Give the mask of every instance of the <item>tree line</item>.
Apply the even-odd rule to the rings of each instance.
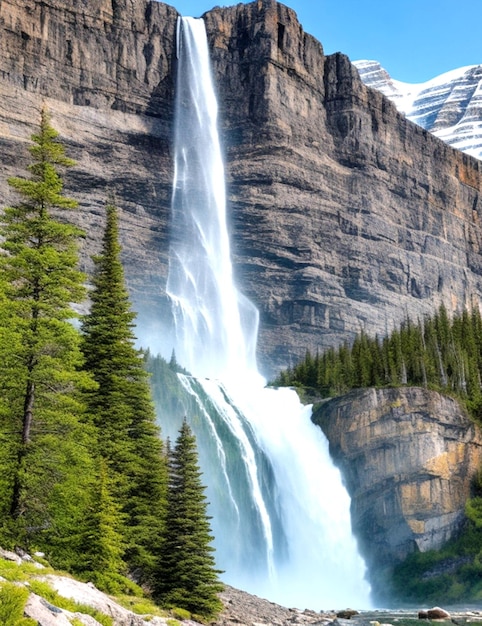
[[[425,387],[454,395],[460,399],[475,417],[482,420],[482,317],[478,307],[449,316],[443,304],[435,314],[415,321],[408,318],[384,338],[377,336],[371,337],[365,332],[359,333],[351,344],[347,342],[337,348],[332,348],[314,355],[308,351],[303,359],[293,367],[281,372],[273,384],[284,386],[298,386],[321,398],[336,396],[357,388],[410,385]]]
[[[454,396],[480,424],[482,420],[482,317],[477,307],[450,315],[442,305],[433,315],[414,321],[408,318],[384,338],[372,337],[363,332],[357,335],[351,344],[346,342],[338,348],[332,348],[314,355],[308,351],[303,359],[295,366],[281,372],[273,384],[297,387],[301,393],[316,399],[341,395],[357,388],[412,385],[424,387]],[[395,567],[391,576],[386,579],[387,591],[396,602],[462,602],[480,601],[482,595],[482,468],[473,480],[472,493],[465,506],[465,519],[458,536],[436,551],[422,552],[416,551]]]
[[[198,465],[195,438],[185,420],[174,445],[161,441],[142,352],[135,348],[134,321],[120,258],[118,211],[113,201],[108,201],[101,253],[95,257],[89,313],[79,319],[74,306],[86,300],[86,277],[79,269],[79,243],[84,233],[64,216],[78,207],[76,201],[63,195],[62,169],[75,165],[66,155],[46,109],[41,110],[39,133],[33,134],[28,178],[13,177],[7,181],[19,196],[18,204],[5,208],[1,216],[0,273],[0,546],[44,551],[53,565],[93,581],[108,592],[127,591],[132,579],[149,589],[162,606],[183,608],[203,619],[211,619],[220,609],[218,571],[215,567],[205,496]]]

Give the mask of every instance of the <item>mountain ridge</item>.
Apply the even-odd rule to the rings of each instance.
[[[393,79],[377,61],[360,60],[354,62],[364,83],[368,86],[378,90],[390,99],[406,117],[443,140],[451,146],[482,160],[482,65],[472,65],[452,70],[419,84],[410,84]]]

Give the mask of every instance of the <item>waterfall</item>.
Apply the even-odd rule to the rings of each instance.
[[[253,304],[238,291],[234,283],[227,226],[224,167],[217,127],[217,105],[203,20],[181,17],[178,26],[178,57],[174,153],[175,164],[172,200],[172,231],[167,291],[172,303],[176,332],[175,348],[177,359],[193,376],[180,375],[180,382],[197,407],[192,426],[198,440],[200,462],[208,492],[218,567],[224,571],[223,581],[286,606],[303,608],[370,607],[369,586],[365,580],[365,569],[350,528],[350,501],[339,474],[329,458],[327,439],[311,421],[311,407],[302,406],[294,390],[268,388],[257,370],[255,354],[259,315]]]

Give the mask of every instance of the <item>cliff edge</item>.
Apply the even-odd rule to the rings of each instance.
[[[330,443],[330,453],[342,472],[350,496],[353,529],[368,566],[375,595],[386,592],[387,571],[413,551],[437,549],[459,532],[464,519],[465,502],[470,495],[472,481],[482,462],[482,434],[454,399],[426,389],[406,388],[356,390],[344,396],[322,402],[313,414],[313,421],[323,429]]]

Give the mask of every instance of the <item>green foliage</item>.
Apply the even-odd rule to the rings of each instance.
[[[83,320],[82,325],[85,366],[99,386],[88,395],[89,409],[99,433],[97,453],[106,465],[104,488],[101,494],[103,520],[98,518],[98,536],[89,549],[98,571],[103,573],[121,571],[121,556],[131,570],[136,570],[145,582],[149,582],[162,539],[166,504],[167,469],[144,362],[144,355],[136,349],[133,328],[134,314],[131,310],[120,257],[117,208],[110,203],[106,210],[106,225],[101,256],[95,257],[91,311]],[[123,536],[125,545],[121,551],[120,532]],[[99,557],[103,553],[104,565],[100,568]],[[100,553],[97,547],[102,541],[104,546]]]
[[[20,565],[12,561],[0,558],[0,576],[10,582],[25,582],[33,575],[39,575],[39,569],[35,562],[22,562]],[[49,573],[53,571],[50,567],[42,569],[42,573]]]
[[[206,511],[207,506],[198,463],[195,439],[186,421],[184,421],[174,448],[169,455],[169,473],[168,506],[166,522],[166,534],[158,566],[158,575],[154,584],[154,595],[166,606],[180,608],[199,615],[206,619],[211,619],[221,610],[222,605],[217,595],[223,587],[218,580],[219,572],[215,567],[209,521]]]
[[[332,348],[314,356],[308,352],[299,364],[281,373],[274,384],[295,386],[315,398],[324,398],[343,394],[355,388],[410,385],[426,387],[457,397],[475,419],[482,422],[482,319],[478,308],[459,313],[450,318],[443,305],[434,315],[416,323],[408,318],[385,338],[369,337],[363,331],[350,345],[346,343],[337,349]],[[473,496],[466,504],[466,525],[460,537],[439,551],[412,554],[403,563],[396,567],[391,581],[393,597],[397,601],[434,603],[482,600],[482,468],[474,482]]]
[[[83,579],[93,583],[98,588],[102,591],[108,594],[120,597],[136,596],[144,598],[144,594],[141,587],[125,576],[114,572],[92,571],[87,571],[82,574]]]
[[[463,530],[458,538],[447,543],[440,551],[418,552],[411,555],[402,563],[395,568],[392,579],[394,598],[405,602],[422,601],[437,604],[443,601],[460,602],[472,602],[482,599],[482,501],[479,495],[467,500],[466,508],[467,520]]]
[[[12,178],[8,182],[20,195],[19,204],[5,209],[2,219],[0,253],[0,474],[0,546],[41,549],[53,565],[81,574],[109,593],[132,595],[131,606],[141,613],[152,608],[139,587],[126,577],[127,573],[158,591],[168,604],[208,619],[220,610],[218,574],[214,567],[209,526],[193,438],[185,424],[173,454],[168,502],[168,462],[157,425],[145,363],[151,358],[135,348],[134,321],[122,269],[116,206],[108,204],[102,251],[95,259],[90,313],[82,319],[81,333],[71,322],[76,316],[72,305],[85,298],[85,277],[78,269],[78,240],[84,234],[61,215],[78,204],[63,195],[59,168],[73,166],[51,125],[47,110],[42,110],[39,132],[32,137],[30,179]],[[93,614],[91,610],[60,597],[47,584],[31,579],[32,588],[58,607]],[[0,574],[12,581],[30,579],[27,566],[8,565],[0,559]],[[181,370],[174,353],[166,367],[172,382]],[[94,614],[99,623],[111,624],[110,617]],[[169,556],[169,551],[182,544],[182,551]],[[169,507],[170,527],[165,519]]]
[[[187,372],[178,366],[175,361],[175,354],[171,357],[171,361],[167,362],[161,355],[152,355],[149,350],[145,352],[145,366],[150,375],[149,380],[153,398],[156,408],[159,412],[159,418],[162,424],[162,415],[179,416],[179,423],[182,423],[182,419],[186,413],[191,414],[191,412],[196,411],[196,405],[180,383],[177,373],[187,374]]]
[[[23,618],[24,608],[30,593],[26,587],[15,585],[17,584],[7,582],[5,583],[0,583],[0,623],[4,626],[19,626],[20,622]]]
[[[81,606],[73,601],[61,598],[47,582],[38,579],[39,575],[39,570],[35,563],[26,561],[20,564],[0,558],[0,576],[6,579],[11,583],[15,582],[18,584],[12,585],[15,589],[22,588],[28,588],[55,605],[65,609],[79,611]],[[116,601],[121,605],[137,614],[156,616],[163,616],[167,613],[162,610],[147,597],[141,587],[137,585],[131,580],[120,575],[112,575],[112,580],[116,583],[111,586],[111,595],[116,596]],[[50,573],[55,574],[60,573],[49,567],[41,570],[42,576]],[[93,615],[92,610],[82,607],[82,612]],[[21,582],[29,585],[24,587],[17,585]],[[101,618],[108,624],[110,623],[105,617]]]
[[[337,349],[332,348],[314,356],[309,351],[299,364],[281,373],[273,384],[301,388],[312,397],[325,398],[343,394],[355,388],[409,385],[425,387],[457,396],[475,418],[482,419],[482,319],[478,308],[457,314],[450,320],[445,307],[441,306],[436,314],[416,323],[407,318],[400,326],[382,339],[377,336],[371,337],[363,332],[356,336],[352,344],[345,343]]]
[[[117,602],[129,610],[139,615],[150,616],[165,616],[166,612],[158,607],[153,601],[146,597],[140,589],[136,596],[130,595],[120,595],[116,594],[116,598]]]
[[[105,461],[100,458],[97,484],[93,491],[93,497],[91,506],[87,515],[86,528],[83,537],[83,545],[82,556],[78,555],[77,560],[72,569],[87,573],[88,577],[100,588],[110,593],[120,592],[119,582],[117,578],[117,573],[125,569],[123,554],[125,549],[123,533],[124,516],[121,511],[121,506],[112,496],[112,481],[109,476]]]
[[[187,620],[191,619],[191,614],[188,610],[177,607],[175,607],[171,609],[171,613],[173,617],[182,621],[183,620]]]
[[[71,165],[44,108],[41,113],[40,132],[32,137],[30,179],[12,177],[8,182],[19,193],[20,201],[16,206],[6,208],[2,216],[0,269],[0,443],[3,452],[0,461],[0,540],[5,545],[50,546],[57,562],[67,562],[72,548],[67,539],[78,532],[88,497],[92,466],[88,445],[91,432],[84,420],[83,390],[93,385],[91,378],[83,372],[79,336],[70,321],[76,316],[71,304],[84,298],[84,275],[78,271],[78,241],[82,231],[57,217],[57,213],[77,207],[75,201],[62,195],[62,181],[57,168]],[[64,537],[63,546],[56,540]]]

